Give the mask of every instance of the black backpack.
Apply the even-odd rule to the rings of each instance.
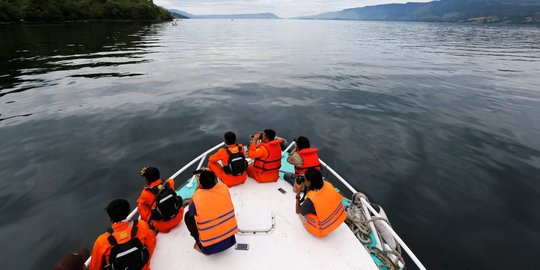
[[[227,148],[229,147],[225,147],[225,149],[229,155],[228,163],[227,165],[223,167],[225,173],[227,174],[231,174],[234,176],[240,176],[246,171],[248,164],[243,153],[241,152],[241,148],[239,145],[235,145],[239,148],[237,153],[233,153]]]
[[[114,231],[111,227],[108,230],[109,235],[108,240],[112,247],[110,251],[109,264],[104,267],[105,270],[115,270],[119,269],[126,270],[141,270],[148,261],[149,259],[149,253],[147,249],[136,236],[138,229],[137,220],[135,220],[132,225],[131,236],[130,240],[122,244],[118,244],[116,238],[112,235]]]
[[[152,220],[158,220],[167,221],[177,216],[182,206],[183,199],[170,187],[169,182],[163,182],[158,186],[145,189],[156,195],[152,205],[156,204],[152,211]]]

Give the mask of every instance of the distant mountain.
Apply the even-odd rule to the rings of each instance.
[[[228,14],[206,15],[197,15],[191,14],[187,12],[175,9],[169,9],[168,11],[172,13],[178,14],[189,18],[192,19],[280,19],[279,17],[272,13],[266,13],[244,14]]]
[[[181,13],[175,12],[171,10],[168,10],[169,12],[174,18],[179,19],[188,19],[189,17],[185,15],[184,15]]]
[[[195,15],[189,13],[181,10],[175,9],[168,9],[168,10],[171,14],[175,14],[183,16],[187,18],[191,18],[195,16]]]
[[[424,3],[388,4],[347,9],[341,11],[324,13],[318,15],[312,16],[299,17],[299,19],[324,19],[347,20],[379,20],[402,21],[429,21],[452,22],[495,23],[540,23],[540,0],[443,0]]]

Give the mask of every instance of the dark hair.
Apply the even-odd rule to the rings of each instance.
[[[160,179],[160,173],[158,169],[154,167],[146,167],[141,170],[141,176],[145,178],[149,183],[151,183]]]
[[[112,201],[111,201],[106,208],[106,211],[108,215],[112,222],[118,222],[123,220],[126,219],[130,212],[130,205],[128,201],[123,199],[117,199]]]
[[[312,183],[310,185],[310,190],[314,190],[321,189],[323,186],[323,182],[322,175],[320,171],[314,168],[309,168],[305,173],[305,178]]]
[[[276,132],[274,130],[270,129],[265,129],[264,132],[269,140],[270,141],[274,140],[276,135]]]
[[[236,134],[230,131],[224,134],[224,140],[227,145],[231,145],[236,143]]]
[[[295,141],[298,148],[300,150],[308,148],[310,148],[310,143],[307,137],[301,136],[299,136]]]
[[[202,189],[210,189],[214,187],[217,181],[214,172],[213,172],[209,170],[202,170],[199,176],[199,183]]]

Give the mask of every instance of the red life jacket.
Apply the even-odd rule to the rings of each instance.
[[[254,162],[254,167],[263,171],[271,171],[278,170],[281,166],[281,159],[282,157],[281,152],[281,148],[280,144],[284,141],[280,139],[276,139],[267,143],[261,142],[260,147],[265,147],[269,153],[269,154],[266,158],[262,159],[257,158]]]
[[[295,166],[295,173],[298,174],[303,174],[310,168],[316,168],[317,170],[321,170],[320,164],[317,152],[318,152],[318,149],[314,148],[307,148],[297,151],[297,152],[301,157],[303,161],[303,162],[302,166]]]
[[[233,205],[229,191],[226,185],[221,183],[217,183],[212,189],[198,189],[192,197],[197,212],[195,216],[196,224],[199,234],[199,240],[202,246],[206,247],[222,241],[230,237],[238,232],[238,228]]]
[[[306,228],[309,232],[318,237],[322,237],[326,236],[339,227],[346,219],[346,213],[345,208],[342,202],[342,197],[329,182],[324,181],[323,187],[317,191],[308,191],[307,196],[310,199],[314,206],[316,214],[310,214],[306,215]]]

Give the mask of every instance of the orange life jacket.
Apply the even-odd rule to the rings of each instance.
[[[295,173],[298,174],[303,174],[310,168],[315,168],[319,170],[321,170],[320,164],[317,152],[318,152],[318,149],[314,148],[307,148],[297,151],[297,152],[301,157],[303,162],[302,166],[295,166]]]
[[[269,153],[269,154],[266,158],[262,159],[256,158],[253,165],[254,167],[263,171],[271,171],[278,170],[281,166],[281,148],[280,144],[284,141],[280,139],[276,139],[267,143],[261,142],[260,147],[265,147]]]
[[[335,189],[333,185],[326,181],[324,181],[323,186],[320,190],[316,191],[309,190],[306,197],[310,199],[314,206],[316,214],[310,214],[306,215],[306,228],[309,232],[318,237],[323,237],[329,234],[345,221],[346,217],[345,207],[342,202],[342,197]]]
[[[234,208],[229,191],[226,185],[221,183],[217,183],[212,189],[198,189],[194,194],[192,198],[196,208],[196,213],[195,218],[197,227],[199,234],[199,240],[202,246],[206,247],[222,241],[230,237],[238,232],[237,222],[235,217]]]

